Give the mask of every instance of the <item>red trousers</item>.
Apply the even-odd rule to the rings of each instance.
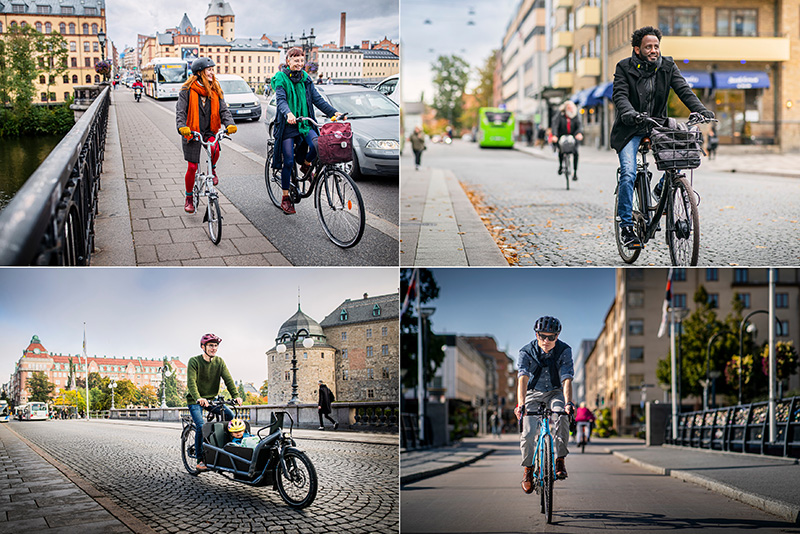
[[[185,178],[186,193],[191,194],[195,180],[195,176],[198,168],[198,163],[188,162],[188,166]],[[215,166],[220,154],[220,148],[219,143],[215,143],[212,147],[211,153],[212,157],[212,166]]]

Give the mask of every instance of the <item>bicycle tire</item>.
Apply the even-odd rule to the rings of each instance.
[[[264,172],[265,176],[265,183],[269,197],[274,205],[280,210],[282,198],[282,194],[281,173],[280,169],[275,169],[271,167],[271,163],[273,156],[274,145],[270,145],[268,149]]]
[[[187,472],[191,475],[196,476],[199,472],[196,468],[196,462],[195,439],[196,429],[193,424],[186,427],[183,431],[181,437],[181,451],[183,464]]]
[[[694,191],[686,178],[681,175],[674,180],[667,208],[667,243],[669,248],[672,265],[679,266],[697,266],[699,251],[699,215]]]
[[[553,505],[553,488],[555,475],[554,472],[554,458],[552,448],[552,436],[547,436],[543,441],[544,471],[543,487],[544,505],[544,511],[546,518],[546,523],[552,523]]]
[[[585,439],[582,439],[580,445],[582,455],[584,452],[585,454],[586,441]]]
[[[194,186],[192,192],[193,203],[195,210],[196,214],[199,210],[199,205],[201,194],[202,187],[201,184],[202,182],[196,178]]]
[[[284,452],[284,460],[289,473],[285,473],[280,461],[276,469],[276,480],[279,493],[286,503],[293,508],[299,509],[307,507],[314,501],[317,492],[318,482],[316,471],[310,459],[302,452],[293,448],[287,448]]]
[[[222,231],[222,218],[218,199],[214,194],[208,198],[207,217],[207,226],[210,239],[216,245],[220,243]]]
[[[315,204],[317,208],[319,220],[327,236],[333,243],[342,248],[349,248],[356,245],[363,235],[365,227],[365,211],[361,193],[352,178],[341,170],[328,166],[321,171],[323,174],[317,184],[315,194]]]
[[[571,170],[571,154],[569,153],[564,154],[563,163],[564,167],[563,168],[563,173],[565,177],[566,181],[566,190],[569,190],[570,182],[571,174],[570,176]]]
[[[634,188],[632,198],[632,216],[634,223],[634,230],[642,241],[646,231],[642,206],[645,205],[642,199],[644,180],[637,174],[634,184]],[[617,188],[617,192],[615,196],[614,213],[614,226],[615,238],[619,254],[623,261],[628,264],[634,263],[638,258],[642,249],[630,249],[624,246],[621,240],[620,229],[617,218],[619,199],[619,188]]]

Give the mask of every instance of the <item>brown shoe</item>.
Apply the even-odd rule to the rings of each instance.
[[[556,459],[556,479],[567,479],[568,475],[565,465],[565,458],[561,457]]]
[[[193,204],[193,196],[191,195],[187,195],[185,201],[185,212],[191,214],[195,213],[195,208]]]
[[[527,494],[533,493],[533,467],[524,467],[524,475],[521,483],[523,491]]]
[[[196,470],[201,472],[203,471],[207,471],[208,469],[208,467],[203,463],[201,462],[196,465]]]
[[[311,167],[312,163],[304,161],[300,166],[300,172],[301,176],[305,176],[308,172]]]
[[[295,214],[296,212],[293,205],[292,201],[288,195],[285,195],[282,197],[281,208],[286,214]]]

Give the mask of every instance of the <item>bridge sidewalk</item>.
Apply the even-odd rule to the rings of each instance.
[[[84,534],[139,533],[153,533],[151,529],[113,503],[84,479],[37,447],[18,435],[6,423],[0,426],[0,529],[0,533],[29,533],[46,532],[52,534],[71,534],[78,531]]]
[[[97,247],[101,250],[93,258],[93,265],[132,265],[126,252],[131,246],[124,222],[117,220],[127,207],[136,266],[231,265],[289,265],[288,261],[221,192],[219,197],[223,220],[222,241],[216,246],[207,237],[202,213],[188,214],[183,211],[185,163],[181,150],[153,121],[162,119],[160,110],[153,119],[145,111],[146,105],[134,101],[128,91],[112,94],[106,162],[103,174],[99,216],[97,222]],[[224,158],[232,161],[245,157],[233,150],[225,150]]]

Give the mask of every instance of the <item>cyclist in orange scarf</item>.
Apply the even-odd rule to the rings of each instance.
[[[186,197],[185,202],[185,212],[194,214],[195,208],[193,204],[192,191],[200,158],[201,146],[199,142],[191,137],[191,131],[200,132],[206,140],[215,136],[222,124],[226,125],[228,134],[236,133],[237,128],[234,124],[233,118],[223,98],[223,93],[214,73],[215,63],[209,58],[197,58],[192,64],[192,75],[182,87],[176,107],[176,123],[178,131],[183,137],[182,141],[184,157],[188,164],[185,180]],[[218,183],[215,166],[219,156],[220,147],[218,142],[212,149],[212,168],[214,186]]]

